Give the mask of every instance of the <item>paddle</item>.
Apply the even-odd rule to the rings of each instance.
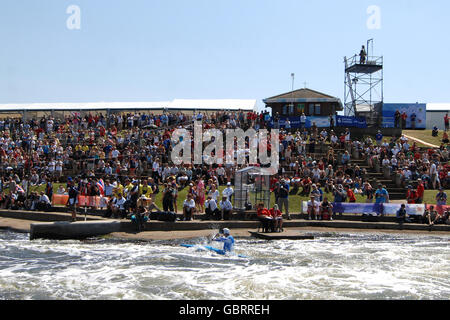
[[[212,241],[214,239],[219,235],[221,234],[217,233],[213,236],[212,235],[208,236],[208,243],[209,245]]]

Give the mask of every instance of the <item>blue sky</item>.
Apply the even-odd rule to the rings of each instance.
[[[450,32],[450,3],[443,0],[418,1],[350,0],[334,1],[314,0],[132,0],[124,1],[86,0],[1,0],[0,5],[0,103],[132,101],[163,101],[175,99],[257,99],[259,108],[263,106],[262,99],[289,91],[291,87],[291,73],[295,73],[295,88],[302,88],[307,81],[307,87],[344,99],[344,70],[343,57],[355,54],[368,39],[374,38],[374,54],[384,56],[384,90],[385,102],[450,102],[450,72],[448,36]],[[70,16],[66,11],[70,5],[78,5],[81,11],[81,30],[69,30],[65,23]],[[377,5],[381,13],[381,29],[369,29],[367,7]]]

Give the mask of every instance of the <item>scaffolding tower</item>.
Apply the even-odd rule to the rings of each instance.
[[[383,56],[373,56],[373,39],[367,41],[366,51],[367,55],[365,61],[361,61],[360,54],[356,54],[350,58],[344,57],[345,69],[345,103],[344,108],[346,116],[365,117],[369,126],[378,125],[380,120],[383,101]],[[372,50],[368,50],[370,45]]]

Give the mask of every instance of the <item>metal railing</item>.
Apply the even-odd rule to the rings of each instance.
[[[366,59],[364,64],[369,65],[383,66],[383,57],[375,56],[366,56]],[[355,54],[355,55],[347,59],[346,58],[347,67],[350,67],[357,64],[361,64],[360,61],[360,56],[359,54]]]

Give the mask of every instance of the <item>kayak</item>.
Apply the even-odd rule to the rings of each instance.
[[[227,253],[223,250],[215,248],[211,246],[204,245],[200,245],[199,247],[200,247],[207,250],[214,252],[220,255],[226,255]],[[181,244],[182,247],[189,248],[197,247],[199,246],[197,245]],[[247,256],[241,255],[237,255],[238,257],[243,258],[248,258]]]

